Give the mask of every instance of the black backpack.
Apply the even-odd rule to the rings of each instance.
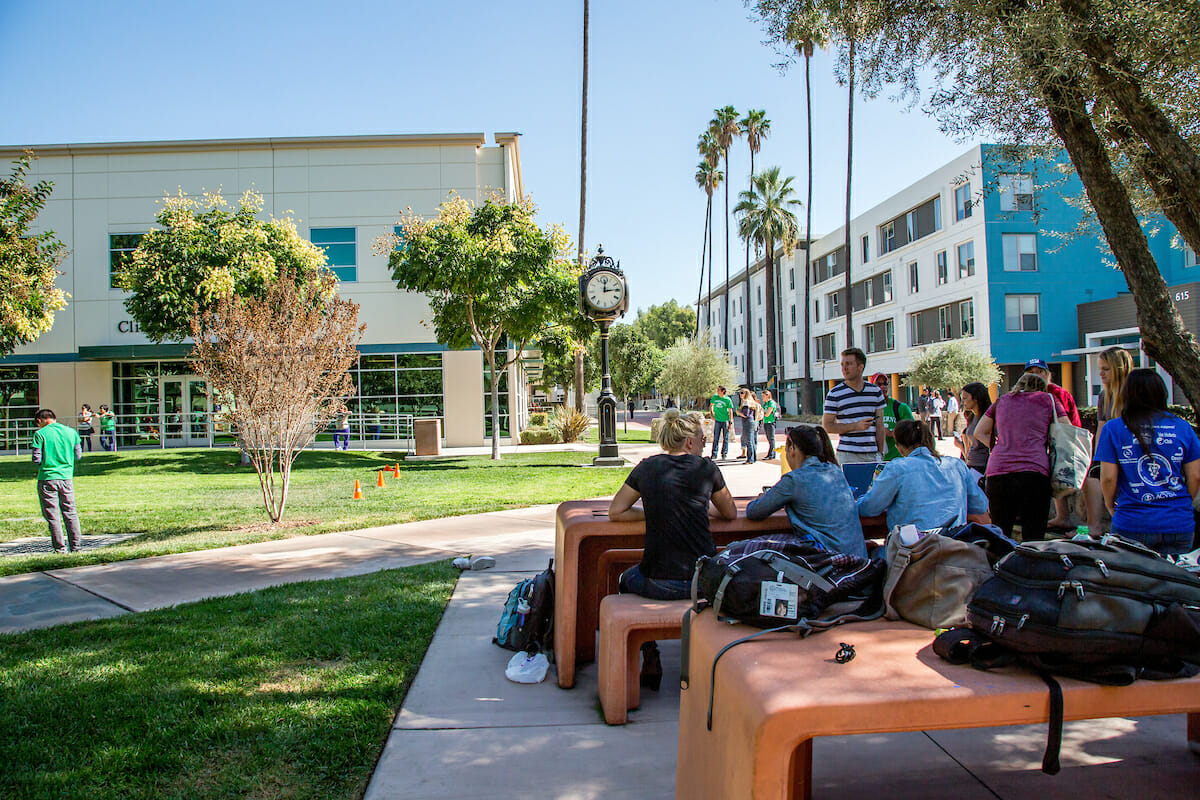
[[[524,651],[532,654],[541,652],[552,658],[555,581],[552,558],[548,568],[535,576],[522,580],[510,591],[501,616],[493,642],[503,648],[514,651]]]
[[[1200,578],[1175,565],[1138,543],[1110,535],[1098,540],[1061,540],[1023,543],[995,565],[996,574],[981,585],[967,607],[969,627],[1045,671],[1095,682],[1124,685],[1139,677],[1186,675],[1186,664],[1200,664]]]

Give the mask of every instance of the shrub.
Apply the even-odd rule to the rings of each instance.
[[[557,443],[559,440],[558,435],[553,431],[545,427],[537,426],[532,426],[521,431],[520,436],[520,443],[524,445],[545,444]]]
[[[541,411],[537,412],[531,412],[529,420],[529,427],[546,427],[548,423],[548,416],[546,412]]]
[[[565,406],[559,406],[550,421],[550,427],[561,439],[565,443],[574,442],[586,433],[592,423],[587,415]]]

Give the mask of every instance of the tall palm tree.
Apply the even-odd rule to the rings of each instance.
[[[707,196],[706,213],[704,233],[700,263],[700,277],[697,303],[696,336],[698,337],[702,310],[701,301],[704,295],[705,259],[705,254],[709,253],[710,257],[709,276],[709,291],[711,295],[711,255],[709,251],[711,215],[712,209],[712,196],[717,186],[720,182],[720,171],[716,169],[712,163],[706,159],[699,162],[695,176],[696,184],[704,190]],[[708,303],[705,307],[704,313],[708,315]]]
[[[750,109],[739,122],[741,128],[746,138],[750,154],[750,176],[751,186],[755,175],[754,164],[756,154],[761,150],[762,141],[768,137],[770,132],[770,120],[766,118],[765,111]],[[752,383],[750,378],[753,361],[753,340],[751,335],[751,317],[747,312],[745,344],[747,371],[747,385]],[[750,240],[746,239],[746,307],[747,311],[752,307],[750,281]]]
[[[852,262],[851,235],[851,202],[854,92],[856,60],[856,26],[854,18],[855,5],[851,0],[847,19],[848,29],[846,33],[849,48],[847,66],[848,88],[847,139],[847,155],[844,228],[845,234],[845,253],[846,257],[845,274],[846,330],[846,347],[852,347],[854,343],[852,317],[853,313],[851,267]]]
[[[804,58],[805,89],[807,138],[807,188],[805,206],[806,219],[805,224],[804,303],[804,381],[806,406],[812,414],[816,410],[817,394],[812,380],[811,367],[812,362],[811,355],[812,338],[811,334],[812,314],[811,289],[811,231],[813,180],[812,111],[810,63],[815,47],[824,45],[824,38],[808,34],[797,45]]]
[[[774,272],[776,247],[781,247],[786,254],[793,246],[798,236],[798,226],[795,215],[789,208],[803,204],[793,197],[792,177],[782,178],[779,167],[770,167],[752,178],[752,189],[741,192],[735,214],[740,216],[739,235],[764,247],[766,262],[765,276],[766,282],[766,364],[768,380],[776,374],[777,362]]]
[[[708,300],[705,304],[707,323],[710,331],[709,336],[711,342],[712,253],[713,249],[712,196],[723,179],[724,175],[718,168],[720,157],[720,149],[716,136],[707,131],[699,136],[697,148],[703,160],[697,171],[697,183],[707,192],[706,228],[708,263]],[[700,175],[701,169],[705,172],[704,177]],[[704,268],[702,253],[702,276]]]
[[[715,110],[713,119],[710,123],[709,131],[716,139],[725,163],[725,174],[729,175],[728,153],[734,138],[741,134],[741,130],[736,109],[731,104]],[[725,190],[725,276],[723,340],[722,345],[724,350],[729,350],[729,284],[730,280],[729,225],[729,187],[726,181]]]
[[[584,239],[586,199],[587,131],[588,85],[589,0],[584,0],[583,9],[582,76],[580,192],[578,244],[578,261],[581,272],[585,267],[585,243]],[[578,412],[582,413],[584,409],[584,347],[578,346],[574,354],[575,394],[575,407]]]

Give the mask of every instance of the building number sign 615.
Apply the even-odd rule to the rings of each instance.
[[[1175,301],[1182,301],[1190,299],[1190,290],[1182,290],[1174,293],[1174,297]]]

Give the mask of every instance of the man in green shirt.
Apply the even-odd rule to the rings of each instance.
[[[763,390],[762,395],[763,426],[768,446],[768,453],[764,458],[769,460],[775,458],[775,427],[777,419],[778,406],[769,390]]]
[[[100,441],[102,450],[115,452],[116,448],[115,441],[115,416],[107,405],[101,404],[99,407]]]
[[[730,423],[734,407],[732,399],[728,397],[726,387],[718,386],[717,393],[712,396],[710,412],[714,422],[714,431],[711,458],[716,461],[718,449],[718,442],[722,440],[721,459],[728,459]]]
[[[897,448],[893,432],[898,422],[907,419],[914,419],[914,415],[908,405],[895,399],[890,396],[889,387],[890,380],[886,374],[876,373],[872,378],[872,382],[880,388],[886,398],[883,413],[884,425],[887,431],[886,437],[887,447],[884,457],[885,462],[897,458],[900,454]]]
[[[32,438],[32,461],[38,465],[38,493],[43,515],[48,524],[55,552],[64,553],[80,550],[82,545],[80,525],[75,504],[73,488],[73,476],[76,461],[83,456],[80,436],[75,429],[57,423],[55,413],[49,409],[40,409],[35,416],[37,428]],[[65,519],[69,541],[64,541],[63,523]]]

